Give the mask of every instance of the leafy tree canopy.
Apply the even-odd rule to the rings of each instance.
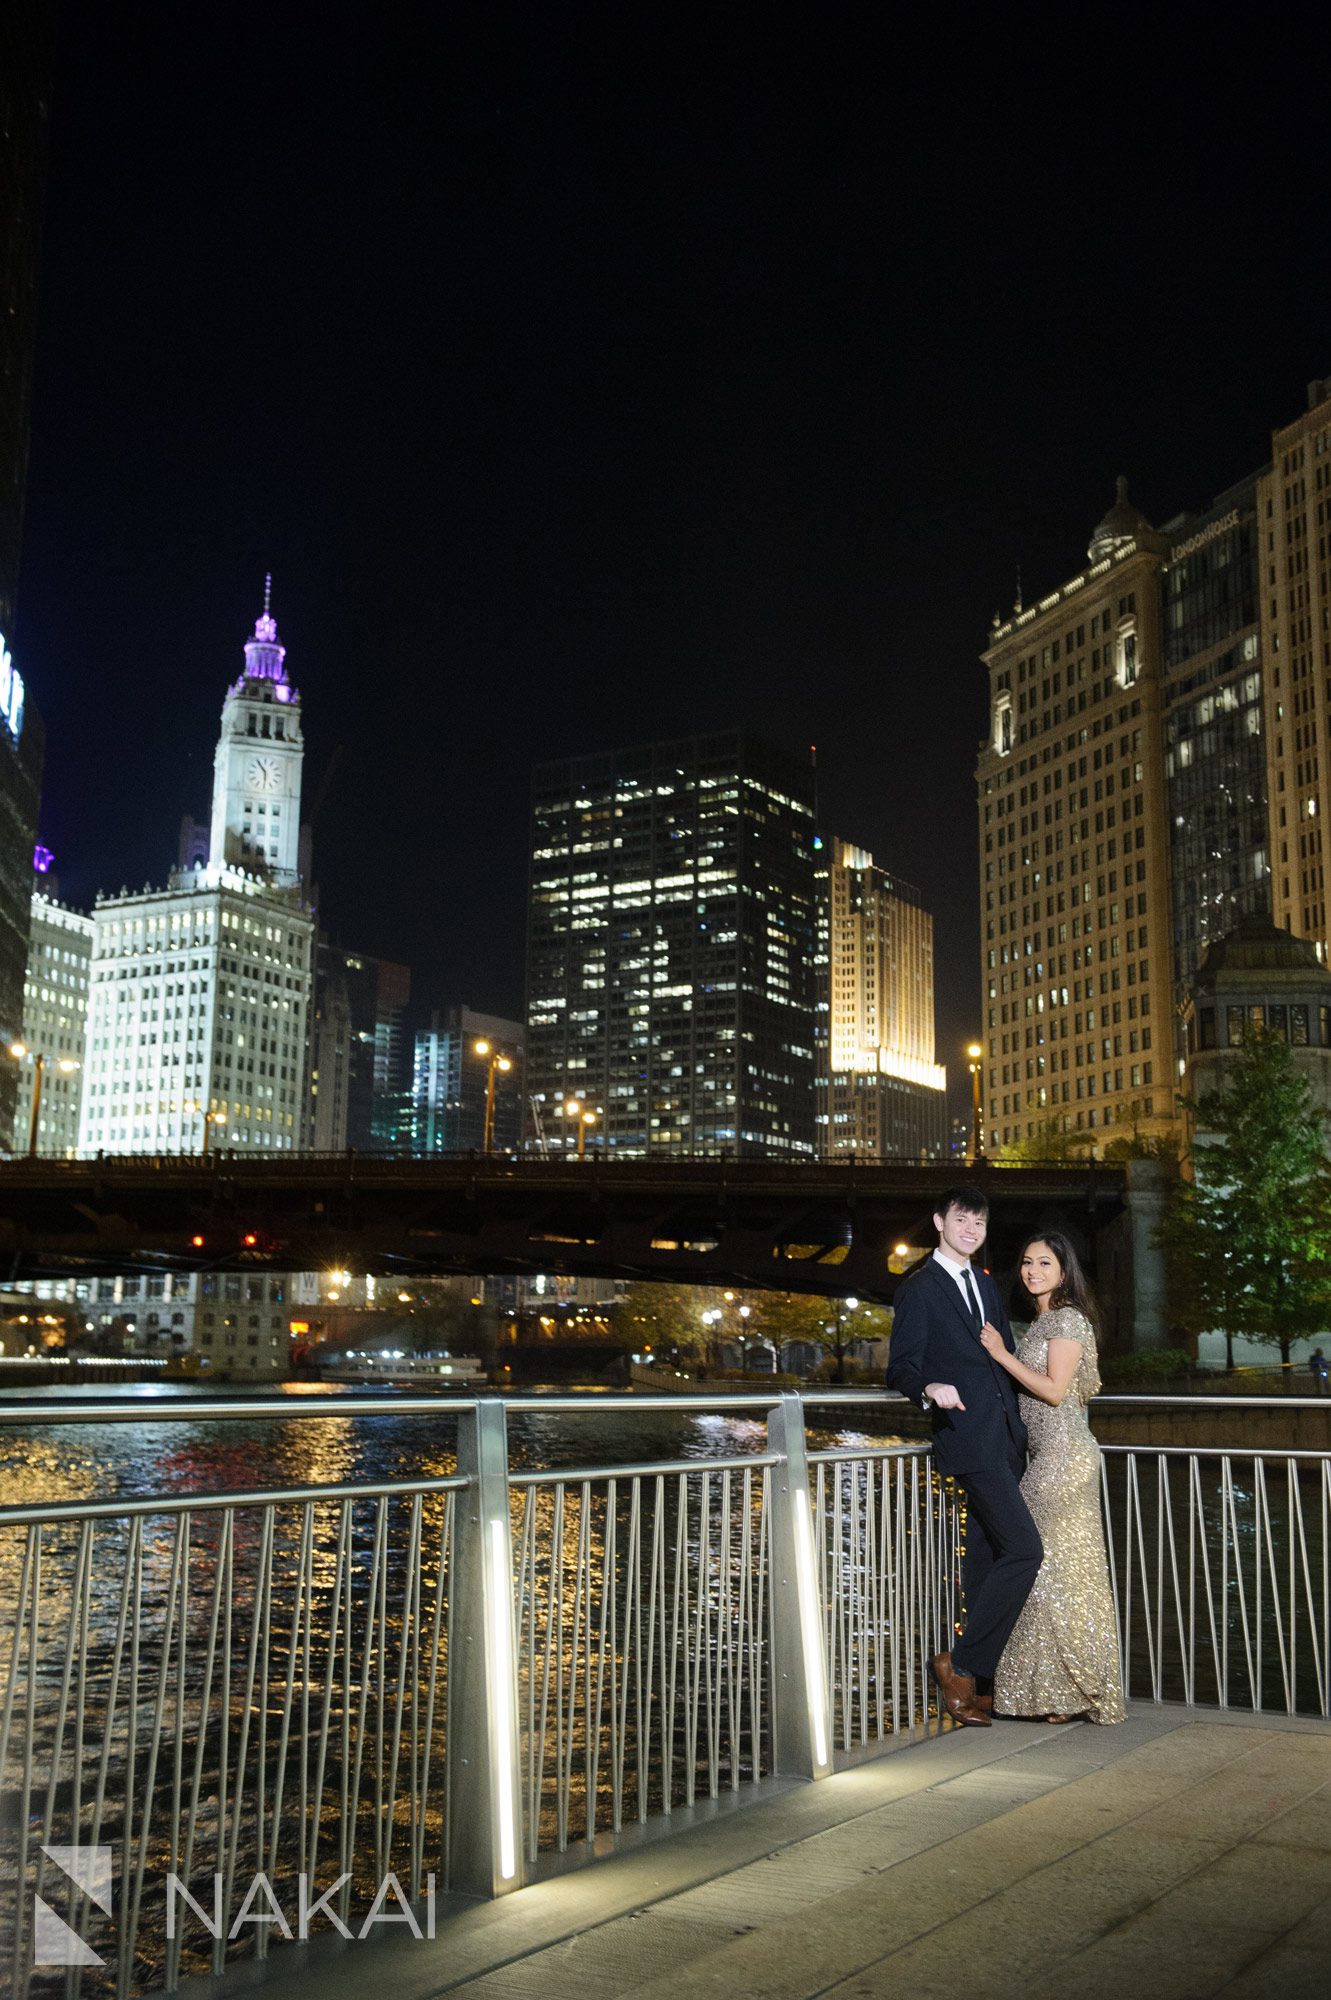
[[[1318,1335],[1331,1326],[1331,1175],[1326,1152],[1326,1116],[1313,1105],[1311,1088],[1284,1039],[1254,1024],[1227,1069],[1222,1086],[1187,1107],[1194,1119],[1193,1180],[1179,1182],[1160,1234],[1170,1267],[1174,1313],[1190,1334],[1213,1330],[1278,1345],[1286,1362],[1292,1340]]]
[[[859,1340],[886,1336],[891,1326],[890,1308],[858,1302],[853,1312],[842,1299],[734,1288],[675,1286],[651,1283],[630,1284],[615,1318],[630,1347],[636,1350],[650,1346],[658,1354],[677,1353],[703,1359],[713,1354],[720,1342],[769,1341],[777,1349],[795,1339],[813,1343],[840,1360],[849,1346]],[[704,1316],[719,1313],[721,1317],[707,1320]]]

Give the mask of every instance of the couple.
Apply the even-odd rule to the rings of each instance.
[[[967,1514],[962,1580],[967,1622],[951,1648],[935,1655],[930,1665],[947,1712],[960,1724],[989,1727],[993,1714],[1113,1723],[1125,1720],[1116,1626],[1099,1505],[1099,1449],[1089,1429],[1086,1406],[1099,1387],[1092,1302],[1074,1251],[1062,1234],[1051,1231],[1027,1241],[1018,1267],[1033,1320],[1017,1351],[994,1279],[970,1263],[985,1239],[989,1204],[979,1188],[947,1190],[934,1217],[940,1245],[898,1289],[886,1381],[932,1414],[935,1463],[964,1490]]]

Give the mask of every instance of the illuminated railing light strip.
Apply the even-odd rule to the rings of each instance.
[[[492,1568],[489,1602],[491,1626],[490,1661],[493,1697],[493,1766],[496,1778],[500,1878],[512,1882],[516,1873],[516,1831],[513,1801],[512,1737],[514,1725],[512,1684],[513,1670],[509,1592],[503,1587],[508,1577],[503,1522],[497,1518],[490,1521]]]
[[[796,1584],[810,1722],[813,1730],[816,1763],[821,1768],[828,1763],[824,1666],[819,1636],[820,1620],[816,1589],[809,1501],[806,1493],[794,1494],[796,1539]]]

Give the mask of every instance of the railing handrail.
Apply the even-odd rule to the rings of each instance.
[[[0,1425],[142,1422],[146,1419],[184,1421],[309,1418],[328,1416],[450,1415],[476,1408],[476,1396],[410,1396],[389,1394],[373,1396],[307,1395],[292,1397],[265,1395],[208,1398],[166,1397],[146,1402],[118,1397],[67,1402],[0,1398]],[[498,1395],[483,1400],[501,1403],[508,1413],[579,1415],[612,1412],[662,1412],[723,1414],[731,1410],[776,1408],[784,1393],[778,1389],[744,1391],[733,1393],[638,1394],[634,1393]],[[1122,1407],[1215,1411],[1221,1409],[1328,1410],[1331,1400],[1320,1395],[1153,1395],[1104,1392],[1094,1399],[1093,1408]],[[855,1406],[887,1407],[905,1405],[910,1399],[885,1389],[841,1387],[799,1391],[803,1404],[816,1407]]]
[[[1105,1404],[1184,1409],[1251,1408],[1296,1409],[1305,1407],[1326,1410],[1331,1406],[1331,1400],[1322,1395],[1195,1395],[1179,1394],[1149,1395],[1113,1392],[1105,1392],[1094,1397],[1093,1407],[1101,1407]]]

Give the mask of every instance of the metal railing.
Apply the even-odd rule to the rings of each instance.
[[[1331,1452],[1145,1447],[1102,1445],[1102,1492],[1126,1693],[1151,1699],[1331,1716]]]
[[[107,1967],[69,1965],[68,1993],[131,1995],[266,1951],[313,1904],[315,1928],[357,1929],[388,1903],[425,1924],[442,1890],[496,1894],[595,1852],[629,1827],[666,1824],[702,1802],[760,1794],[767,1777],[818,1778],[916,1730],[933,1712],[927,1660],[956,1627],[964,1515],[919,1444],[806,1449],[805,1407],[891,1403],[859,1392],[798,1397],[765,1394],[511,1399],[194,1397],[151,1406],[154,1420],[426,1415],[456,1426],[456,1468],[430,1478],[0,1508],[0,1927],[17,1996],[54,1936],[109,1937],[91,1881],[67,1883],[70,1850],[115,1854],[115,1926]],[[1103,1493],[1128,1695],[1331,1714],[1331,1454],[1105,1446]],[[753,1452],[608,1467],[509,1470],[507,1410],[585,1417],[614,1412],[765,1416],[767,1433]],[[84,1402],[0,1407],[0,1424],[143,1421],[143,1405]]]

